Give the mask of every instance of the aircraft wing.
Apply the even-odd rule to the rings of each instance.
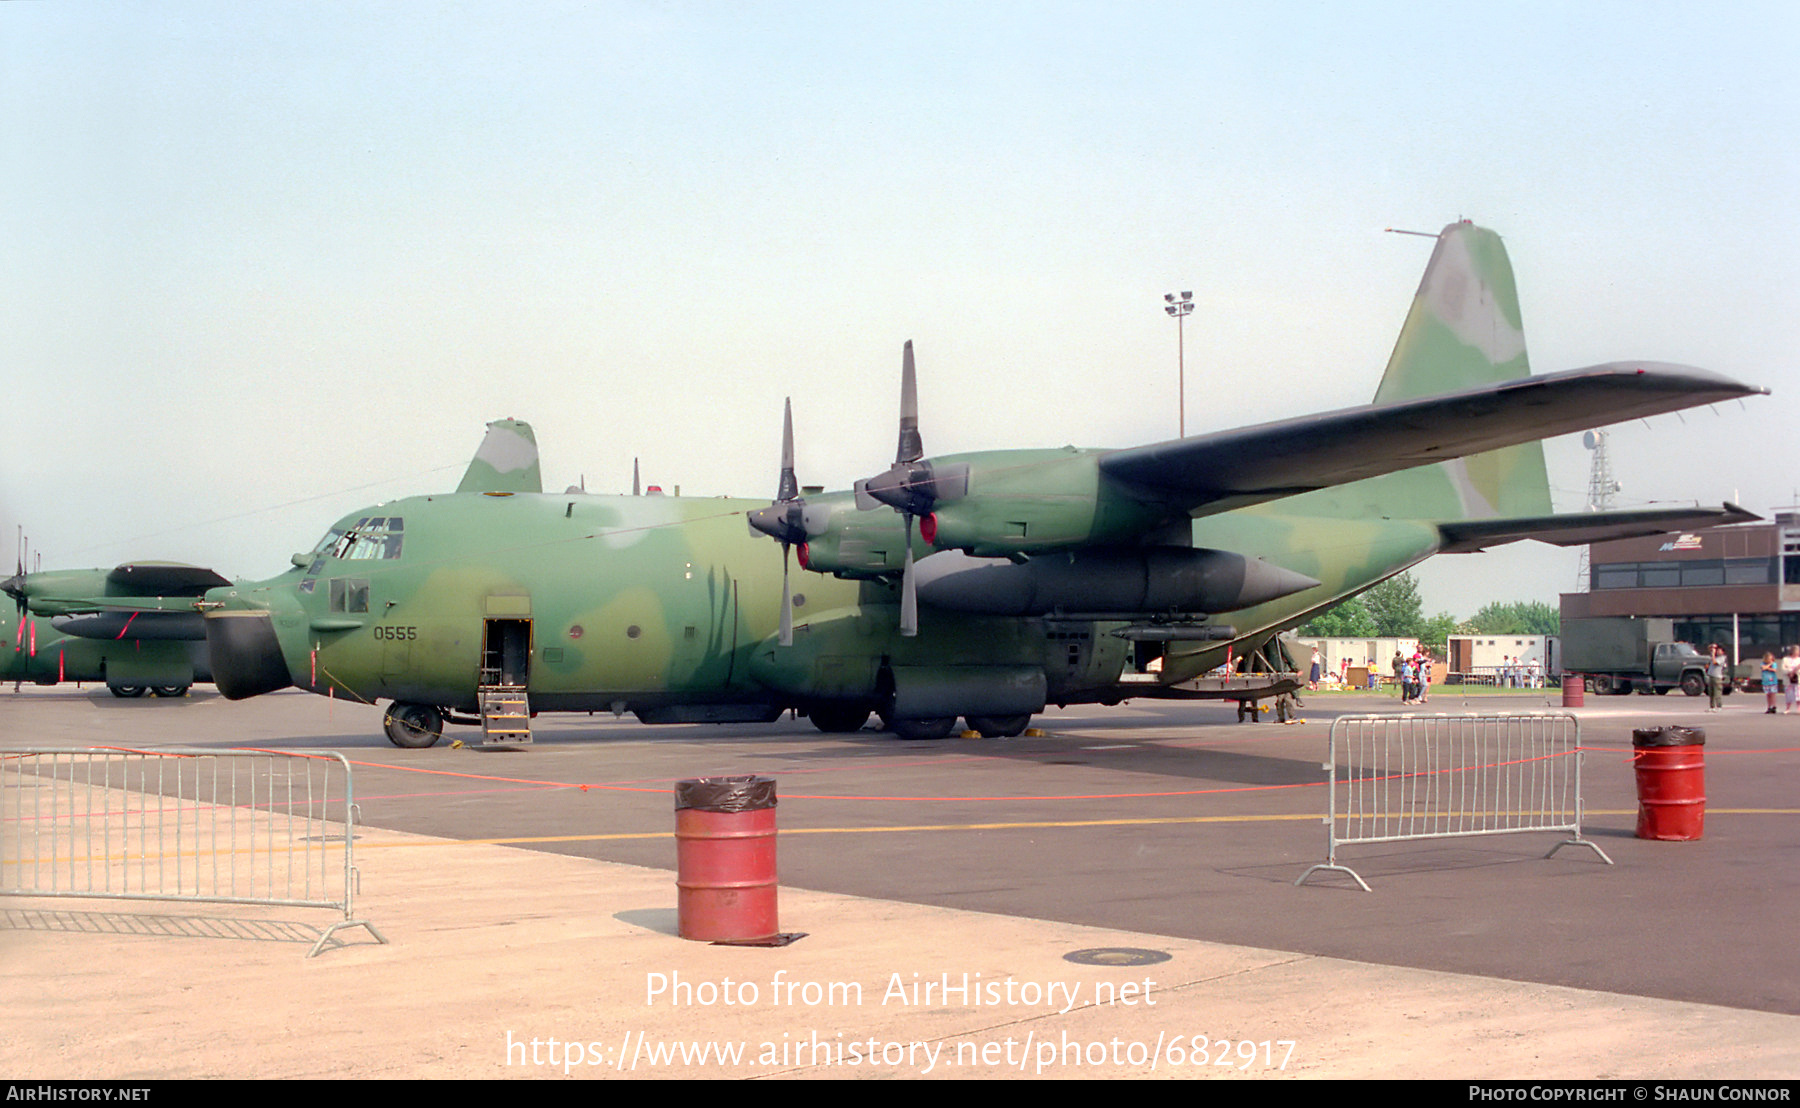
[[[1519,540],[1532,539],[1560,546],[1571,546],[1692,529],[1755,521],[1761,517],[1729,502],[1718,509],[1694,507],[1574,513],[1536,517],[1521,517],[1443,522],[1437,526],[1446,539],[1440,553],[1468,553]]]
[[[1101,471],[1154,497],[1185,506],[1192,515],[1208,514],[1562,434],[1699,405],[1768,392],[1702,369],[1657,362],[1617,362],[1554,374],[1528,377],[1429,397],[1347,409],[1117,451],[1100,459]]]

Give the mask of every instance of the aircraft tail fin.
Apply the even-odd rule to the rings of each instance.
[[[1524,378],[1530,375],[1517,291],[1511,264],[1498,234],[1465,221],[1448,225],[1441,233],[1373,401],[1379,405]],[[1425,471],[1448,479],[1455,491],[1458,519],[1548,515],[1552,509],[1542,445],[1534,441],[1441,464]]]
[[[542,493],[537,445],[532,428],[526,422],[507,419],[488,423],[486,434],[455,492],[512,493]]]

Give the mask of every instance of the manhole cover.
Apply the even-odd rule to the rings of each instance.
[[[1063,959],[1077,964],[1107,966],[1122,966],[1127,967],[1151,965],[1170,960],[1172,956],[1168,952],[1142,948],[1090,948],[1065,954]]]

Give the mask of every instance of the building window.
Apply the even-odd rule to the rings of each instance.
[[[1773,583],[1775,571],[1773,560],[1768,558],[1736,558],[1672,562],[1616,563],[1596,565],[1592,571],[1592,588],[1596,590],[1640,588],[1714,587],[1728,585],[1765,585]],[[1800,567],[1789,564],[1790,576],[1800,573]]]
[[[1766,585],[1772,583],[1773,568],[1769,559],[1763,558],[1727,559],[1724,566],[1725,585]]]
[[[1593,571],[1593,589],[1598,590],[1638,587],[1638,568],[1633,562],[1624,564],[1596,565]]]

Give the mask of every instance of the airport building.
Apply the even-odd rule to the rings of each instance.
[[[1703,649],[1714,641],[1723,644],[1735,662],[1756,662],[1767,651],[1780,656],[1788,645],[1800,643],[1800,508],[1777,511],[1774,522],[1734,525],[1681,533],[1597,543],[1589,547],[1588,591],[1561,595],[1561,620],[1603,616],[1669,617],[1674,620],[1675,637]]]

